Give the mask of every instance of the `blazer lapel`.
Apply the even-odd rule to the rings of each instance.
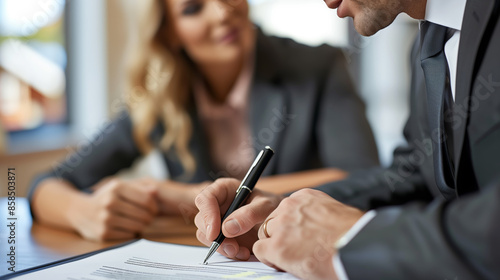
[[[474,70],[479,48],[485,31],[491,16],[495,4],[495,0],[468,0],[466,5],[460,38],[458,59],[457,66],[457,76],[454,113],[455,120],[459,120],[455,129],[455,150],[454,163],[458,173],[460,166],[459,166],[467,124],[470,95],[472,91],[472,86],[475,73]]]
[[[287,108],[286,104],[288,103],[285,96],[284,88],[280,83],[277,66],[279,65],[276,60],[277,54],[273,54],[274,47],[270,45],[259,28],[258,33],[256,51],[256,62],[254,72],[252,87],[250,90],[250,117],[250,121],[253,144],[256,154],[266,146],[270,146],[276,153],[280,152],[280,144],[283,132],[286,126],[281,129],[274,124],[273,120],[282,116],[283,111]],[[275,157],[268,165],[263,174],[264,176],[274,173],[277,160]]]

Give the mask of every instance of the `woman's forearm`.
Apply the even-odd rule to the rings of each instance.
[[[191,184],[184,183],[167,180],[161,183],[158,194],[161,208],[161,213],[165,215],[170,215],[187,217],[191,220],[196,215],[197,211],[194,201],[197,195],[207,186],[212,182],[206,182]]]
[[[43,181],[35,192],[31,202],[35,218],[40,223],[66,229],[75,230],[85,238],[93,240],[107,240],[132,238],[141,232],[153,219],[157,214],[159,209],[157,200],[158,188],[155,181],[140,179],[128,181],[124,181],[117,178],[105,178],[91,188],[95,191],[91,194],[80,191],[69,183],[60,180],[50,179]]]
[[[281,175],[277,175],[261,178],[258,182],[256,186],[259,189],[277,194],[282,194],[295,191],[304,188],[313,187],[330,182],[344,179],[349,174],[346,172],[338,169],[330,168],[326,168],[322,169],[319,169],[304,171]]]
[[[75,210],[77,208],[87,199],[89,195],[78,190],[68,182],[56,179],[46,179],[40,183],[33,196],[31,203],[32,210],[37,222],[66,229],[74,229],[72,223]]]

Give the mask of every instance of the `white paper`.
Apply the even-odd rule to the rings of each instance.
[[[261,263],[254,256],[248,261],[237,261],[229,259],[217,253],[210,259],[208,265],[203,265],[202,262],[208,252],[208,248],[155,242],[143,239],[122,247],[102,252],[86,258],[20,276],[14,279],[50,279],[83,280],[117,279],[130,280],[146,280],[181,279],[185,280],[198,279],[257,279],[261,280],[276,279],[298,279],[288,273],[280,272]]]

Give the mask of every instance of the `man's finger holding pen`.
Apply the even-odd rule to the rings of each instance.
[[[223,178],[217,180],[202,191],[195,199],[195,204],[199,211],[195,218],[195,225],[210,239],[215,239],[220,232],[221,224],[221,213],[224,213],[229,207],[236,193],[240,180]]]
[[[227,237],[235,237],[246,233],[253,229],[256,226],[262,224],[268,215],[275,210],[283,198],[280,196],[258,190],[255,190],[245,205],[240,208],[227,217],[222,226],[223,234]]]
[[[217,181],[201,193],[196,197],[196,205],[200,211],[195,218],[195,223],[198,228],[209,240],[217,237],[221,227],[221,213],[227,209],[228,205],[227,201],[231,199],[231,195],[238,183],[238,180],[228,179]],[[234,237],[242,235],[249,231],[255,226],[261,224],[264,220],[279,204],[283,197],[274,194],[268,193],[258,190],[254,190],[254,192],[247,201],[247,204],[238,209],[226,218],[222,226],[222,231],[226,237]]]
[[[226,238],[222,244],[216,251],[229,258],[241,260],[248,260],[250,256],[250,248],[253,246],[242,246],[239,244],[237,239],[230,238]],[[199,241],[208,246],[211,246],[212,241],[206,238],[206,237],[202,231],[198,230],[196,234]]]
[[[228,216],[222,227],[222,230],[226,238],[217,251],[225,256],[242,260],[246,260],[249,258],[252,246],[257,239],[257,234],[258,228],[264,220],[279,204],[282,198],[281,196],[263,192],[259,190],[255,190],[246,202],[247,204],[238,209]],[[232,179],[220,179],[215,182],[204,190],[196,199],[196,204],[200,211],[195,218],[195,223],[198,228],[197,235],[198,240],[209,247],[220,231],[221,213],[225,212],[229,206],[227,202],[233,199],[240,181]]]

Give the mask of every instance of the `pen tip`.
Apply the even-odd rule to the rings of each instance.
[[[208,263],[208,259],[215,253],[218,248],[219,248],[220,244],[216,243],[218,242],[213,242],[205,259],[203,263],[205,265],[209,264]]]

